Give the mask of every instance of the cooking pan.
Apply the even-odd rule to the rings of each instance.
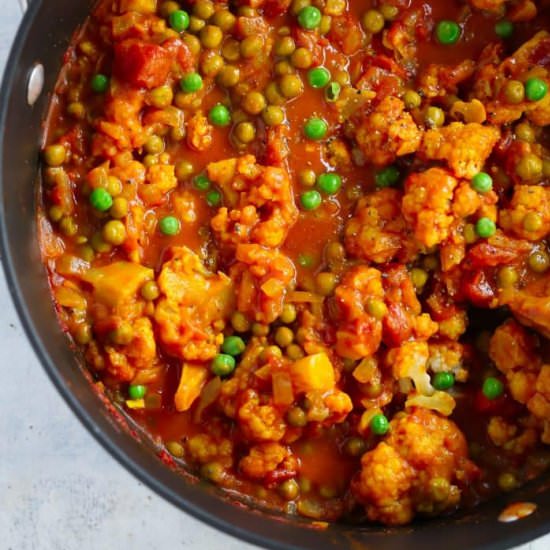
[[[40,261],[35,213],[38,181],[38,154],[49,97],[62,61],[62,56],[74,31],[84,20],[93,4],[93,0],[35,0],[29,8],[20,27],[7,64],[0,96],[0,211],[1,253],[9,290],[29,340],[51,380],[79,419],[105,449],[140,480],[182,510],[225,532],[261,546],[280,549],[334,549],[421,550],[443,545],[445,550],[464,549],[503,549],[529,541],[550,531],[550,473],[519,490],[449,517],[415,523],[406,527],[391,529],[374,526],[363,527],[341,524],[320,528],[303,519],[293,518],[260,508],[198,480],[169,458],[157,444],[94,390],[82,362],[59,327],[51,300],[45,271]],[[508,523],[498,522],[498,516],[507,504],[525,500],[536,504],[536,511],[523,519]],[[43,89],[41,79],[41,65],[44,70]]]

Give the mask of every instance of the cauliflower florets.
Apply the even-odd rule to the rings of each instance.
[[[392,525],[408,523],[417,513],[430,515],[454,508],[458,505],[461,495],[460,487],[468,484],[477,474],[477,467],[467,458],[467,444],[463,435],[453,422],[427,410],[419,409],[409,413],[400,413],[391,421],[389,435],[372,450],[364,454],[361,461],[361,469],[352,486],[353,493],[365,507],[369,519]]]
[[[235,284],[237,299],[237,309],[259,322],[271,323],[280,315],[287,291],[294,285],[296,272],[294,264],[287,256],[277,250],[268,248],[255,244],[238,244],[235,256],[237,262],[230,268],[230,276]]]
[[[405,194],[402,201],[402,210],[404,218],[413,228],[415,237],[419,242],[428,247],[441,243],[449,236],[451,225],[454,219],[451,208],[453,194],[458,182],[449,172],[440,168],[432,168],[420,173],[414,173],[409,176],[405,184]]]
[[[240,460],[239,465],[242,472],[248,477],[256,480],[263,479],[270,475],[273,477],[275,470],[283,470],[286,477],[296,473],[299,465],[297,460],[292,454],[289,448],[273,442],[259,444],[251,447],[248,454]]]
[[[255,156],[247,155],[242,157],[228,159],[208,164],[207,171],[209,179],[221,187],[227,206],[220,208],[211,221],[211,227],[220,242],[234,244],[252,242],[269,247],[279,247],[298,218],[298,211],[295,205],[291,183],[288,174],[283,168],[256,164]]]
[[[478,123],[469,123],[453,122],[447,126],[431,129],[425,133],[418,153],[420,157],[426,160],[441,160],[447,162],[456,177],[465,178],[471,178],[476,174],[481,171],[485,162],[491,153],[500,136],[499,130],[493,126],[483,126]]]
[[[399,190],[391,188],[385,188],[376,192],[370,193],[358,201],[354,216],[348,222],[345,229],[346,248],[349,253],[356,257],[378,263],[386,263],[397,257],[402,261],[406,261],[415,255],[417,246],[411,237],[401,212],[401,203],[402,195]]]
[[[542,365],[539,351],[537,338],[527,333],[527,331],[512,319],[497,328],[490,341],[489,353],[496,366],[506,377],[511,396],[520,403],[525,404],[531,413],[546,426],[550,421],[550,365]]]
[[[422,134],[409,113],[405,111],[404,104],[400,99],[392,96],[387,96],[379,103],[374,110],[362,119],[356,131],[355,139],[367,162],[380,166],[391,163],[398,157],[416,152],[420,144]]]
[[[378,300],[383,300],[384,295],[381,272],[376,269],[363,266],[359,266],[348,271],[344,276],[340,284],[335,290],[335,301],[339,323],[336,335],[336,351],[340,356],[355,359],[370,356],[378,349],[382,338],[382,322],[368,311],[369,301]]]
[[[531,241],[537,241],[545,237],[550,231],[550,188],[533,185],[516,185],[514,188],[514,193],[508,208],[500,210],[499,220],[499,224],[502,229],[506,231],[510,231],[519,237]]]
[[[275,441],[281,440],[285,433],[286,427],[281,411],[270,404],[260,404],[260,400],[258,394],[252,390],[247,390],[243,397],[243,403],[239,408],[237,412],[237,417],[239,426],[243,434],[247,440],[260,442]]]
[[[216,354],[223,337],[223,323],[231,311],[234,302],[232,281],[222,273],[212,274],[203,265],[198,256],[186,247],[174,247],[171,251],[172,257],[164,263],[158,281],[161,294],[156,306],[154,317],[158,330],[159,339],[168,353],[182,359],[191,360],[209,360]]]

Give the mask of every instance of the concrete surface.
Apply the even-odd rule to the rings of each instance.
[[[216,531],[181,512],[162,500],[130,475],[99,446],[74,417],[47,378],[27,342],[10,300],[2,272],[0,276],[0,361],[2,372],[2,383],[0,387],[0,550],[107,550],[117,547],[135,550],[151,550],[167,548],[245,550],[254,548]],[[21,15],[18,0],[0,0],[0,75],[3,70],[9,47]],[[550,548],[550,536],[524,546],[520,550],[541,550]]]

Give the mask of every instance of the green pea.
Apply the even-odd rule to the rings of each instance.
[[[297,312],[295,306],[292,304],[285,304],[280,315],[280,319],[282,323],[289,324],[295,321],[297,316]]]
[[[140,291],[142,298],[148,301],[153,301],[160,296],[160,289],[155,281],[148,281],[143,284]]]
[[[203,80],[199,73],[194,72],[186,75],[180,80],[180,86],[181,90],[185,93],[193,93],[199,91],[203,85]]]
[[[105,189],[101,188],[95,188],[91,193],[89,197],[90,204],[98,211],[105,212],[110,209],[113,203],[112,197]]]
[[[205,174],[198,174],[194,179],[194,185],[197,190],[202,191],[206,191],[210,188],[211,184],[210,180],[208,178]]]
[[[437,23],[435,31],[436,37],[439,42],[443,45],[452,45],[456,43],[460,38],[461,30],[460,26],[456,22],[449,20],[442,20]]]
[[[485,193],[491,190],[493,185],[492,179],[490,175],[484,172],[479,172],[472,178],[471,183],[471,187],[476,191],[480,193]]]
[[[550,265],[550,257],[545,250],[538,250],[532,253],[531,253],[528,259],[528,264],[531,270],[537,273],[544,273],[549,269]]]
[[[293,479],[288,479],[283,482],[279,485],[278,490],[281,495],[285,500],[290,501],[294,500],[298,497],[300,492],[300,488],[297,482]]]
[[[479,237],[484,238],[488,238],[495,234],[496,228],[495,222],[490,219],[486,217],[482,217],[476,222],[475,227],[476,232]]]
[[[146,392],[146,387],[143,385],[130,385],[128,389],[128,393],[130,398],[133,399],[141,399],[145,396]]]
[[[305,412],[302,408],[295,406],[288,410],[286,417],[287,421],[291,426],[296,427],[302,427],[306,426],[307,422],[307,416]]]
[[[341,187],[342,183],[341,177],[336,173],[322,173],[317,178],[317,186],[319,190],[326,194],[332,195],[338,193]]]
[[[306,268],[312,267],[313,263],[313,258],[308,254],[299,254],[297,258],[297,261],[300,266]]]
[[[225,337],[225,338],[221,347],[222,352],[232,356],[237,356],[241,354],[245,350],[246,346],[245,342],[241,337],[234,335]]]
[[[173,456],[177,458],[183,458],[185,454],[185,450],[182,444],[176,441],[168,441],[165,445],[168,452]]]
[[[215,356],[211,363],[211,370],[214,375],[218,376],[223,377],[227,376],[232,373],[235,368],[236,364],[234,357],[228,354],[223,354],[223,353]]]
[[[325,89],[324,93],[326,101],[333,102],[337,100],[341,92],[341,86],[338,82],[334,81],[329,83]]]
[[[207,193],[205,197],[206,199],[207,204],[212,207],[218,206],[220,204],[222,197],[222,196],[219,190],[213,189]]]
[[[168,19],[171,28],[178,32],[182,32],[186,30],[189,26],[189,22],[190,20],[189,15],[186,11],[182,10],[176,10],[171,12]]]
[[[521,103],[524,99],[525,95],[525,91],[524,86],[520,81],[516,80],[508,80],[504,86],[504,97],[507,103],[512,104],[517,104]]]
[[[303,209],[307,211],[311,211],[317,209],[321,204],[322,198],[319,192],[315,190],[308,190],[300,195],[300,201]]]
[[[416,109],[421,105],[422,101],[420,94],[413,90],[408,90],[404,93],[403,100],[407,109]]]
[[[102,237],[106,242],[116,246],[123,244],[126,239],[127,235],[126,228],[123,222],[119,220],[113,219],[115,220],[109,220],[105,225],[102,230]]]
[[[384,435],[388,432],[390,427],[389,422],[387,418],[384,414],[377,414],[372,417],[370,424],[370,428],[372,432],[376,435]]]
[[[328,130],[328,125],[322,118],[312,117],[306,121],[304,128],[304,133],[306,137],[312,140],[319,140],[324,138]]]
[[[433,386],[438,390],[442,390],[442,391],[450,389],[454,385],[455,381],[454,375],[450,372],[439,372],[434,375],[432,382]]]
[[[322,15],[319,9],[313,6],[305,6],[298,14],[298,22],[301,27],[308,30],[312,30],[318,27],[321,21]]]
[[[494,27],[495,33],[498,37],[503,39],[510,38],[514,31],[514,24],[507,20],[501,20],[496,23]]]
[[[282,124],[285,118],[285,114],[282,108],[278,106],[273,105],[269,105],[262,111],[262,116],[264,123],[268,126],[276,126]]]
[[[390,165],[378,171],[375,176],[375,182],[378,187],[389,187],[397,184],[400,178],[400,172],[398,168],[394,165]]]
[[[322,88],[326,86],[329,82],[331,77],[330,72],[326,68],[322,67],[316,67],[309,70],[307,74],[307,78],[309,83],[311,87],[316,88]]]
[[[216,104],[210,111],[208,117],[211,123],[216,126],[224,127],[229,125],[231,121],[231,115],[229,111],[225,105],[221,104]]]
[[[105,74],[97,73],[92,77],[91,82],[91,86],[92,90],[96,93],[105,93],[109,86],[109,79]]]
[[[370,298],[367,300],[366,307],[368,313],[378,320],[382,320],[388,313],[388,309],[386,305],[383,300],[376,298]]]
[[[285,348],[290,345],[293,341],[294,337],[294,333],[290,328],[283,326],[276,329],[274,340],[280,347]]]
[[[159,228],[162,234],[169,236],[173,236],[179,233],[181,226],[180,221],[176,217],[172,216],[165,216],[160,220],[159,224]]]
[[[358,457],[364,454],[366,450],[366,443],[364,439],[359,437],[351,437],[345,442],[344,449],[347,455],[354,457]]]
[[[547,83],[543,80],[538,78],[530,78],[524,83],[525,90],[525,94],[526,98],[530,101],[538,101],[544,98],[548,91],[548,87]]]
[[[504,391],[504,385],[501,380],[494,377],[488,377],[483,381],[482,391],[484,395],[487,399],[492,400],[496,399],[502,395]]]
[[[368,32],[375,34],[380,32],[384,27],[385,23],[383,15],[379,11],[374,9],[370,9],[362,16],[361,20],[363,28]]]
[[[51,167],[56,167],[60,166],[65,162],[67,154],[65,147],[61,144],[53,144],[46,147],[43,152],[43,158],[46,164]]]

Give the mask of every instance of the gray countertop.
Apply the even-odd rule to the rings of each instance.
[[[10,299],[2,271],[0,275],[0,355],[3,375],[0,397],[0,548],[7,550],[107,550],[115,546],[137,550],[169,548],[244,550],[253,548],[197,521],[168,504],[129,474],[96,443],[70,411],[47,378],[26,340]],[[0,0],[0,75],[3,69],[10,45],[21,17],[18,0]],[[550,548],[550,535],[520,548],[523,550],[541,550]]]

